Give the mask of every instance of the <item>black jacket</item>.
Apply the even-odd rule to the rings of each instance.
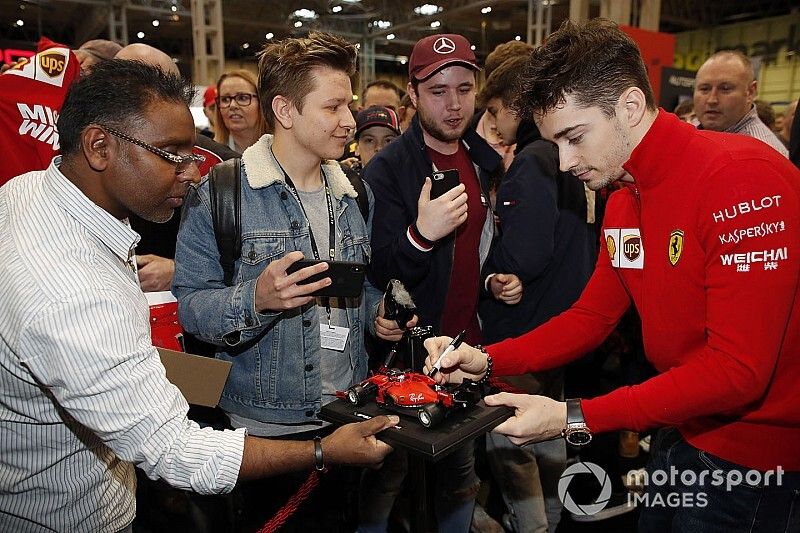
[[[363,177],[372,189],[375,199],[372,232],[372,259],[368,270],[369,278],[376,287],[385,288],[390,278],[399,279],[411,293],[418,308],[419,325],[432,325],[438,332],[449,283],[452,263],[454,238],[452,234],[438,241],[431,252],[423,252],[413,246],[406,236],[407,227],[416,221],[418,200],[425,178],[431,176],[433,165],[427,154],[419,121],[416,115],[410,126],[402,135],[380,151],[363,170]],[[481,245],[483,262],[488,254],[492,232],[491,215],[488,211],[488,184],[490,173],[502,171],[501,157],[472,129],[468,128],[462,139],[477,170],[487,210],[487,223]]]
[[[595,256],[591,245],[590,228],[587,222],[587,202],[583,184],[570,173],[560,172],[557,147],[541,138],[538,130],[532,122],[523,121],[519,127],[515,157],[497,192],[496,211],[500,219],[499,236],[495,239],[489,261],[484,268],[484,274],[503,272],[516,274],[523,283],[524,290],[521,302],[513,307],[497,301],[485,293],[479,308],[485,341],[490,343],[521,335],[567,309],[576,301],[592,273]]]

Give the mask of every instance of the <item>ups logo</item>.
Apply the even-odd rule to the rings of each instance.
[[[636,260],[641,255],[641,239],[639,235],[628,235],[623,237],[623,248],[622,250],[625,257],[632,262]]]
[[[60,76],[64,71],[66,63],[66,57],[63,53],[56,51],[52,51],[50,52],[46,52],[39,55],[39,61],[40,67],[49,77],[54,78]]]

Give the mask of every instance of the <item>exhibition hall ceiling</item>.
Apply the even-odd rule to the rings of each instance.
[[[517,38],[526,40],[528,20],[528,0],[472,1],[468,0],[402,0],[222,0],[225,49],[227,58],[251,58],[266,41],[306,32],[310,27],[331,30],[344,34],[356,42],[363,35],[375,36],[375,54],[378,61],[399,61],[409,53],[412,43],[427,34],[450,32],[463,34],[475,45],[477,54],[484,57],[496,44]],[[5,45],[35,42],[41,34],[71,45],[96,37],[108,37],[110,13],[114,6],[125,5],[128,42],[144,42],[160,47],[175,57],[186,61],[193,56],[189,0],[0,0],[0,41]],[[798,9],[796,0],[751,1],[747,0],[662,0],[660,30],[671,33],[786,14]],[[544,23],[555,29],[569,14],[569,0],[543,0]],[[599,16],[600,8],[598,1],[590,1],[590,16]],[[634,7],[633,18],[638,17]]]

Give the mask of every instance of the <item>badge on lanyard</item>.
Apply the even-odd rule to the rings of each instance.
[[[346,345],[349,334],[349,327],[334,326],[324,321],[320,325],[320,343],[322,348],[329,349],[341,352],[345,350]]]

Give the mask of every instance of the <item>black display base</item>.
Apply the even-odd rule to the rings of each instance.
[[[471,440],[489,431],[514,414],[513,408],[502,406],[486,406],[482,400],[478,404],[459,410],[454,410],[438,425],[432,428],[423,427],[416,418],[415,410],[411,412],[414,416],[400,416],[399,424],[380,433],[377,437],[396,448],[401,448],[431,461],[437,461],[461,444]],[[380,415],[398,414],[395,412],[382,408],[373,402],[357,407],[342,399],[338,399],[322,407],[320,418],[338,425],[354,422],[358,422]]]

